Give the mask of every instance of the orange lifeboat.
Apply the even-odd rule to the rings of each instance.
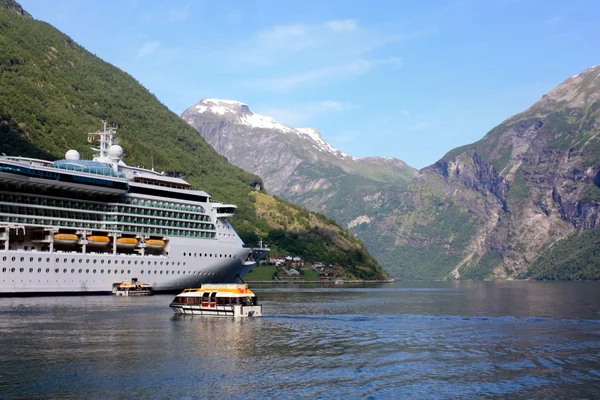
[[[88,246],[93,246],[100,247],[107,246],[110,242],[110,240],[108,236],[87,236]]]
[[[158,250],[163,249],[165,245],[165,241],[164,240],[156,239],[148,239],[144,242],[146,243],[146,248],[152,250]]]
[[[129,249],[137,247],[138,241],[136,238],[131,238],[123,237],[117,239],[117,247]]]
[[[64,245],[64,246],[76,244],[79,238],[76,234],[75,234],[56,233],[58,234],[54,234],[54,244],[57,245]]]

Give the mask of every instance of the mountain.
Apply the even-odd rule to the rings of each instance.
[[[558,279],[600,279],[600,257],[596,257],[600,240],[598,231],[600,198],[600,66],[596,66],[566,80],[527,110],[508,119],[490,131],[478,142],[452,150],[436,163],[416,173],[400,161],[385,159],[355,159],[334,149],[313,129],[295,129],[251,112],[247,105],[238,102],[206,99],[185,111],[181,117],[197,129],[210,144],[233,163],[264,178],[267,187],[275,193],[314,210],[322,211],[352,229],[384,266],[398,279],[484,279],[507,278]]]
[[[389,255],[399,261],[393,275],[406,278],[471,278],[475,279],[523,277],[537,279],[600,279],[600,257],[594,257],[600,243],[598,228],[600,204],[600,66],[595,66],[565,81],[528,109],[508,119],[487,133],[480,141],[451,151],[433,165],[420,171],[404,193],[392,199],[383,207],[397,207],[394,217],[376,221],[368,228],[377,233],[390,228],[384,239],[392,249]]]
[[[351,266],[358,279],[379,278],[387,276],[368,253],[362,243],[332,221],[270,196],[268,201],[256,201],[263,184],[260,178],[230,164],[190,127],[162,104],[132,77],[88,52],[73,40],[46,23],[35,20],[14,0],[0,0],[0,153],[54,159],[64,157],[65,150],[76,149],[85,158],[91,157],[92,153],[85,139],[86,133],[96,131],[104,120],[118,128],[118,139],[126,152],[124,159],[128,164],[151,166],[170,175],[184,177],[197,187],[204,189],[217,199],[238,205],[237,215],[231,222],[249,245],[263,236],[277,252],[311,251],[305,254],[296,254],[308,260],[320,260]],[[295,237],[300,243],[291,245],[289,237]],[[288,226],[288,230],[282,233],[281,226]]]
[[[247,105],[238,101],[211,99],[204,99],[181,114],[181,118],[200,132],[201,136],[232,163],[263,178],[268,191],[313,211],[322,212],[347,227],[354,228],[386,212],[380,208],[383,199],[403,190],[418,172],[398,159],[377,157],[371,158],[355,158],[333,148],[315,128],[295,128],[279,123],[272,118],[253,113]],[[360,240],[371,240],[370,236],[362,236],[358,229]]]

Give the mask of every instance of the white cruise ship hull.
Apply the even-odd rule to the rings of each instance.
[[[136,254],[82,253],[75,251],[57,251],[51,252],[16,250],[0,250],[0,296],[75,294],[110,294],[114,283],[136,279],[152,286],[155,292],[176,292],[205,283],[236,282],[251,270],[255,262],[247,259],[251,249],[238,247],[235,243],[206,239],[171,238],[170,243],[171,247],[169,255],[143,255]]]

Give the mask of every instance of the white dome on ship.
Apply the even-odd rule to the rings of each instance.
[[[118,160],[122,157],[123,153],[123,150],[121,146],[117,145],[112,145],[108,150],[108,155],[111,160]]]
[[[73,149],[68,151],[67,150],[65,157],[66,160],[74,161],[75,160],[80,160],[80,155],[78,151]]]

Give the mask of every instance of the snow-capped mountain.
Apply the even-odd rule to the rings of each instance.
[[[316,128],[294,128],[278,122],[272,118],[253,113],[247,104],[230,100],[204,99],[187,110],[180,116],[192,126],[221,154],[227,157],[231,163],[262,177],[269,192],[302,205],[312,210],[322,212],[349,226],[359,217],[363,217],[374,211],[371,197],[388,186],[403,187],[415,176],[416,171],[398,159],[377,157],[367,158],[355,158],[334,148],[325,140]]]

